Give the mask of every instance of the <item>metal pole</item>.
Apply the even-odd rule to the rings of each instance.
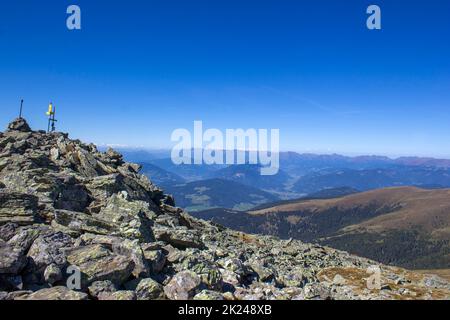
[[[56,122],[55,118],[56,110],[56,106],[54,106],[53,114],[52,119],[52,132],[54,132],[56,128],[55,127],[55,120]]]
[[[20,108],[19,118],[22,118],[22,114],[23,104],[24,100],[22,98]]]
[[[51,101],[49,105],[48,118],[48,126],[47,133],[50,133],[50,128],[51,122],[52,112],[53,110],[52,103]]]

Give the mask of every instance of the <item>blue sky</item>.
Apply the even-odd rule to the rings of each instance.
[[[16,114],[20,98],[25,98],[25,116],[36,130],[46,128],[45,111],[50,100],[58,106],[59,129],[70,133],[71,137],[98,143],[153,147],[171,147],[170,134],[177,128],[192,129],[194,120],[203,120],[205,128],[280,128],[282,150],[349,154],[422,155],[450,158],[450,1],[361,0],[269,1],[202,0],[180,1],[168,0],[152,1],[22,0],[2,3],[0,15],[0,126],[4,128]],[[66,27],[66,7],[71,4],[80,5],[82,12],[82,31],[69,31]],[[382,31],[369,31],[366,27],[366,8],[371,4],[380,5],[382,12]]]

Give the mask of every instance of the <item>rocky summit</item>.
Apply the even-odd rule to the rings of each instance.
[[[173,199],[139,173],[140,166],[128,163],[116,151],[99,152],[94,145],[69,139],[67,134],[32,131],[24,119],[16,119],[0,137],[0,300],[143,300],[166,299],[224,300],[387,299],[450,299],[450,284],[436,276],[424,275],[403,269],[384,265],[337,250],[293,240],[284,241],[271,237],[244,234],[194,218],[176,206]]]

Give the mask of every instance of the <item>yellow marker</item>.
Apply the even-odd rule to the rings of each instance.
[[[48,112],[46,113],[48,116],[53,115],[53,108],[52,103],[50,103],[48,108]]]

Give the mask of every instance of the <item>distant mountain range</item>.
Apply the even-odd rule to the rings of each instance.
[[[335,188],[345,186],[357,189],[363,191],[387,187],[400,186],[418,186],[428,188],[441,188],[450,187],[450,170],[446,168],[412,166],[399,166],[398,165],[388,168],[359,170],[349,169],[342,169],[324,170],[317,172],[307,174],[299,178],[292,189],[299,193],[310,193],[329,188]]]
[[[174,164],[170,158],[163,158],[159,159],[151,159],[146,162],[141,161],[140,163],[145,167],[146,164],[151,164],[167,171],[175,174],[181,177],[187,181],[195,181],[200,180],[209,179],[213,177],[213,173],[228,166],[224,165],[197,165],[193,164],[191,165],[187,164],[183,164],[179,165]]]
[[[225,179],[236,182],[246,185],[256,187],[256,186],[261,189],[269,191],[281,191],[286,190],[287,186],[289,182],[292,178],[285,172],[281,169],[276,175],[270,176],[265,176],[260,174],[260,165],[251,165],[247,164],[245,165],[232,165],[214,172],[210,175],[216,178]]]
[[[235,182],[222,179],[210,179],[174,185],[166,188],[166,190],[175,197],[177,205],[184,208],[190,212],[208,209],[208,208],[223,207],[232,208],[238,210],[246,210],[262,204],[278,200],[278,198],[272,194],[250,186],[245,185]]]
[[[186,182],[184,178],[175,173],[165,170],[157,166],[150,163],[141,163],[142,167],[140,172],[148,177],[152,177],[152,181],[156,184],[162,187],[167,188],[173,185],[182,184]]]
[[[170,151],[158,150],[154,151],[129,149],[120,149],[128,161],[140,163],[143,167],[142,172],[168,192],[173,193],[179,206],[197,210],[221,207],[232,209],[242,204],[241,209],[253,205],[259,205],[265,201],[290,200],[332,189],[346,188],[361,191],[371,190],[381,188],[403,186],[416,186],[429,189],[444,188],[450,188],[450,160],[414,157],[405,157],[396,159],[380,156],[365,156],[351,157],[334,154],[330,155],[302,154],[291,152],[280,152],[280,170],[278,174],[273,176],[260,176],[260,165],[247,164],[239,165],[174,165],[170,158]],[[253,199],[242,201],[242,195],[248,193],[248,187],[252,187],[252,194],[258,194],[262,197],[257,201]],[[209,194],[199,197],[197,190],[208,188]],[[231,188],[223,181],[236,182]],[[212,187],[211,181],[216,181],[218,186]],[[227,201],[220,200],[218,195],[222,195]],[[193,203],[188,199],[195,199]]]
[[[286,239],[293,238],[309,242],[316,242],[389,264],[418,269],[450,268],[450,190],[427,190],[409,187],[401,188],[390,188],[360,193],[332,199],[302,199],[246,212],[227,209],[216,209],[193,213],[196,217],[212,221],[237,230],[252,233],[275,235]]]
[[[409,166],[427,166],[445,168],[450,168],[450,159],[439,159],[427,157],[401,157],[394,159],[383,156],[370,155],[353,157],[336,154],[317,154],[290,152],[280,152],[279,155],[282,169],[286,172],[290,173],[294,171],[304,173],[313,170],[328,168],[341,168],[362,169],[379,168],[396,165]],[[162,164],[162,168],[166,165],[171,166],[170,155],[172,151],[162,149],[154,150],[123,148],[115,148],[124,155],[125,158],[139,162],[150,162],[156,159],[163,160],[161,159],[170,160],[166,164]]]

